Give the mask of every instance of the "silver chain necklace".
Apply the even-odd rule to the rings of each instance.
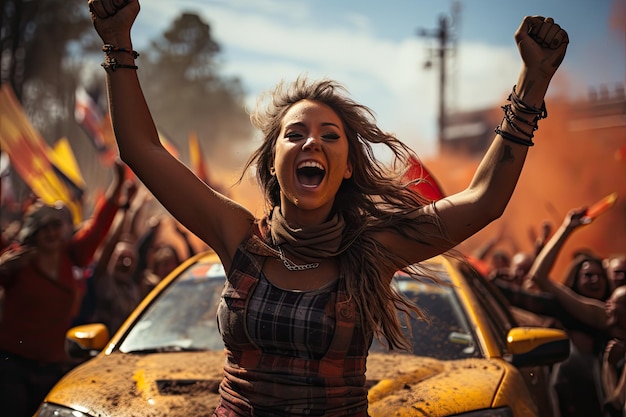
[[[319,262],[304,264],[297,264],[292,261],[285,256],[281,247],[279,245],[278,250],[279,256],[283,263],[286,268],[291,271],[302,271],[312,269],[319,267]]]

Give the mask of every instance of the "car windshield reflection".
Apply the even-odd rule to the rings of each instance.
[[[173,352],[207,350],[223,350],[223,342],[217,328],[216,313],[225,279],[224,269],[221,264],[205,263],[197,263],[187,269],[170,285],[160,295],[145,311],[126,336],[119,348],[122,353],[134,353]]]
[[[397,289],[403,293],[406,297],[417,304],[425,315],[426,319],[419,318],[415,313],[410,316],[411,328],[412,354],[442,360],[450,360],[481,356],[475,337],[464,310],[453,286],[438,284],[426,278],[421,278],[417,281],[403,274],[397,274],[393,281]],[[384,352],[388,349],[375,340],[369,352]],[[401,316],[401,320],[405,323],[404,327],[408,335],[408,328],[405,317]]]
[[[125,353],[139,354],[210,350],[222,350],[224,346],[217,327],[216,315],[225,278],[225,273],[221,264],[205,262],[192,265],[186,270],[154,300],[130,330],[120,345],[119,350]],[[394,286],[421,308],[429,320],[421,319],[415,315],[411,315],[412,338],[412,354],[443,360],[450,360],[481,356],[473,332],[455,291],[454,287],[434,283],[426,279],[416,281],[409,277],[398,274],[394,279]],[[386,352],[387,348],[375,340],[370,351],[375,352]],[[405,319],[401,317],[405,324],[404,328],[408,330]]]

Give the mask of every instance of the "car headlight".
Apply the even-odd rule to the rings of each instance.
[[[51,403],[43,403],[39,408],[34,417],[91,417],[90,415],[77,410]]]
[[[501,408],[493,409],[487,409],[476,411],[469,412],[455,415],[449,417],[513,417],[513,414],[510,408],[506,407]]]

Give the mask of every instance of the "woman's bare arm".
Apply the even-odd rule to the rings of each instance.
[[[110,64],[107,70],[107,81],[109,105],[114,130],[121,158],[168,211],[182,224],[214,249],[227,268],[237,247],[247,234],[253,221],[253,215],[243,207],[212,189],[194,175],[186,166],[173,156],[161,145],[156,127],[143,94],[136,71],[130,68],[112,68]],[[139,10],[138,0],[88,0],[94,26],[105,44],[132,50],[130,31]],[[136,64],[132,54],[124,52],[110,52],[107,60],[114,58],[117,64],[131,66]]]
[[[469,185],[465,190],[438,201],[434,204],[423,208],[428,212],[437,214],[447,234],[448,239],[434,240],[425,245],[393,237],[383,238],[384,242],[406,259],[415,262],[425,259],[447,250],[471,236],[501,216],[510,199],[519,178],[529,147],[504,138],[501,134],[497,134],[482,160]],[[515,33],[515,38],[523,63],[515,89],[517,97],[527,105],[535,109],[541,109],[550,81],[564,57],[568,41],[566,33],[550,19],[535,16],[525,18]],[[536,115],[517,112],[517,116],[525,119],[528,124],[534,123]],[[515,131],[512,125],[503,119],[501,130],[509,132]],[[552,40],[557,43],[557,47],[553,48]],[[552,45],[545,46],[546,41]]]

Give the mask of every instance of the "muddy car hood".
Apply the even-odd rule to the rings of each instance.
[[[435,359],[396,354],[369,354],[367,375],[369,390],[369,413],[371,417],[406,416],[425,416],[436,417],[453,415],[473,410],[477,410],[506,405],[510,405],[509,400],[517,394],[521,404],[520,415],[535,415],[536,411],[531,409],[530,399],[517,389],[519,381],[508,381],[510,364],[498,359],[466,359],[451,361],[439,361]],[[525,400],[529,405],[524,405]]]
[[[218,401],[218,385],[222,378],[224,355],[223,351],[205,352],[178,352],[147,354],[131,354],[113,353],[109,355],[101,355],[74,369],[48,394],[46,401],[73,408],[96,417],[192,416],[211,416]]]
[[[113,353],[107,356],[101,355],[75,369],[63,379],[47,397],[45,401],[70,407],[97,417],[156,416],[211,416],[219,398],[218,386],[221,381],[224,352],[187,352],[185,353],[129,354]],[[470,359],[455,361],[443,361],[406,355],[371,353],[368,359],[367,382],[369,390],[369,412],[372,417],[386,417],[403,410],[399,415],[414,416],[443,416],[474,409],[480,409],[492,406],[506,371],[505,366],[498,360]]]

